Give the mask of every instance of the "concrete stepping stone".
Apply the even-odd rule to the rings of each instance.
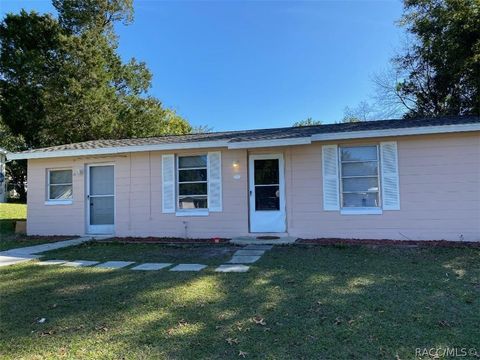
[[[132,264],[134,264],[134,262],[128,261],[108,261],[95,266],[96,268],[115,269],[123,268],[128,266]]]
[[[264,254],[265,252],[265,250],[252,250],[246,249],[248,250],[239,250],[234,253],[234,256],[260,256]]]
[[[206,265],[200,264],[180,264],[170,269],[169,271],[190,271],[197,272],[207,267]]]
[[[269,245],[255,244],[251,244],[244,247],[244,250],[265,250],[263,251],[271,250],[273,247],[273,245]]]
[[[69,261],[63,264],[62,266],[71,267],[85,267],[94,265],[99,263],[100,262],[96,261],[80,260],[77,260],[73,261]]]
[[[131,270],[137,270],[150,271],[159,270],[167,267],[173,265],[170,263],[144,263],[131,268]]]
[[[249,266],[238,264],[234,264],[230,265],[226,264],[225,265],[221,265],[215,269],[215,272],[221,272],[225,273],[234,272],[246,272],[249,270]]]
[[[36,263],[36,264],[44,266],[47,265],[59,265],[64,264],[68,261],[64,260],[46,260],[44,261],[40,261]]]
[[[262,257],[260,256],[238,256],[234,255],[228,262],[228,263],[233,264],[244,264],[253,263],[260,259]]]

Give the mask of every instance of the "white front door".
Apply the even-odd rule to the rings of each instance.
[[[115,196],[114,173],[114,165],[110,164],[93,164],[87,166],[87,197],[86,201],[87,209],[86,213],[87,219],[87,232],[90,234],[114,234],[115,210]]]
[[[272,154],[268,155],[250,155],[249,160],[249,186],[250,208],[250,232],[284,232],[286,228],[285,198],[284,162],[282,154]]]

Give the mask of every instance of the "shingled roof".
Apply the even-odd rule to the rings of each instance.
[[[73,156],[77,153],[81,154],[82,150],[99,150],[104,149],[153,146],[151,147],[173,144],[177,145],[181,148],[189,148],[206,147],[210,145],[216,146],[240,147],[239,143],[268,141],[311,138],[317,137],[318,141],[323,134],[328,138],[335,138],[327,135],[346,134],[356,134],[355,138],[360,138],[362,134],[385,130],[409,129],[420,128],[430,130],[430,133],[436,133],[437,127],[477,124],[480,130],[480,116],[442,116],[444,117],[409,119],[399,119],[368,121],[363,122],[330,124],[299,127],[290,127],[250,130],[238,131],[215,132],[202,134],[171,135],[156,137],[111,140],[107,139],[68,144],[44,148],[34,149],[18,153],[10,154],[9,159],[16,159],[38,157],[53,157],[54,152],[60,156]],[[127,148],[122,152],[130,152]],[[122,151],[114,151],[117,153]],[[30,156],[34,154],[38,156]]]

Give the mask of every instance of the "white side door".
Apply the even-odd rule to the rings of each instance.
[[[87,232],[90,234],[113,234],[115,221],[115,193],[114,168],[114,164],[92,164],[87,166],[87,188],[86,203],[87,209],[86,213],[87,219]]]
[[[250,209],[250,232],[286,232],[285,193],[284,162],[283,154],[270,154],[268,155],[250,155],[249,160],[249,187]]]

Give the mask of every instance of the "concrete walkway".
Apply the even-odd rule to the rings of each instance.
[[[8,250],[0,253],[0,267],[5,266],[12,265],[40,258],[39,254],[51,250],[73,246],[98,238],[86,237],[83,237],[74,239]],[[227,263],[219,266],[214,270],[217,272],[245,272],[249,270],[249,266],[244,264],[251,264],[259,260],[263,256],[265,252],[271,249],[274,245],[260,244],[251,244],[236,251]],[[70,261],[64,260],[49,260],[37,262],[40,265],[58,265],[72,267],[76,267],[95,266],[96,268],[113,269],[120,269],[135,264],[134,262],[120,261],[108,261],[100,264],[98,261],[80,260]],[[144,263],[131,268],[131,270],[156,271],[176,264],[164,263]],[[208,265],[198,264],[177,264],[169,270],[172,271],[190,271],[197,272],[205,269]]]
[[[44,252],[56,249],[63,248],[80,244],[93,239],[92,237],[82,237],[74,239],[48,243],[32,246],[13,249],[8,250],[0,252],[0,267],[12,265],[32,260],[41,257],[41,255],[36,255]]]

